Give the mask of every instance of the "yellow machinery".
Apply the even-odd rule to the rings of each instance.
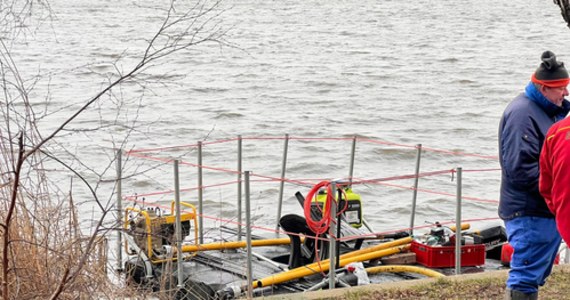
[[[350,187],[344,187],[342,193],[341,200],[338,206],[338,211],[343,211],[343,216],[346,222],[350,224],[352,227],[359,228],[362,226],[363,222],[362,204],[360,194],[354,193]],[[326,188],[319,191],[316,199],[319,206],[324,210],[326,202],[327,195]],[[335,200],[339,201],[338,200],[338,196],[335,195]],[[311,205],[316,205],[314,201]]]
[[[158,262],[159,254],[164,252],[163,246],[170,246],[176,244],[175,226],[176,216],[174,207],[175,203],[172,200],[170,214],[162,215],[153,210],[146,210],[133,207],[129,207],[125,209],[124,229],[133,237],[135,242],[154,263]],[[189,235],[192,227],[191,220],[194,224],[194,241],[197,246],[198,240],[198,229],[196,208],[192,205],[184,202],[180,202],[181,205],[191,209],[191,212],[181,211],[180,216],[182,232],[183,237]],[[127,243],[125,245],[127,253],[130,253]]]

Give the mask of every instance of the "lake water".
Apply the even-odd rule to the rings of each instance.
[[[237,142],[209,143],[243,136],[243,169],[255,173],[251,188],[252,214],[258,226],[273,228],[280,183],[256,180],[280,177],[284,139],[278,139],[290,134],[286,177],[299,180],[285,184],[283,212],[303,214],[293,195],[298,190],[305,194],[318,179],[348,177],[352,136],[359,136],[353,176],[360,179],[374,179],[413,174],[417,143],[426,148],[422,158],[422,173],[463,167],[464,219],[496,219],[499,181],[498,163],[494,157],[497,153],[497,126],[503,109],[526,85],[544,50],[554,51],[562,61],[570,61],[570,32],[552,1],[437,1],[433,0],[395,1],[266,1],[240,0],[222,2],[223,12],[218,19],[223,29],[229,29],[224,39],[234,47],[206,43],[168,57],[141,73],[139,82],[127,82],[70,124],[69,129],[102,129],[78,133],[67,133],[59,139],[84,161],[86,167],[75,166],[87,175],[87,167],[103,172],[117,146],[127,150],[196,144],[205,141],[203,165],[236,170]],[[12,45],[12,54],[25,80],[41,75],[30,97],[40,107],[49,91],[48,115],[39,123],[43,133],[47,133],[105,86],[107,79],[131,68],[148,40],[160,25],[163,15],[140,1],[56,0],[50,2],[54,18],[29,34],[25,42]],[[362,195],[367,222],[378,232],[409,227],[412,179],[355,185],[354,190]],[[420,179],[416,225],[454,219],[456,182],[449,173]],[[172,166],[130,157],[125,173],[148,171],[123,182],[124,194],[147,194],[173,189]],[[235,221],[236,185],[210,186],[204,192],[205,212],[209,217]],[[153,156],[197,163],[196,147],[151,152]],[[204,170],[204,186],[236,180],[234,173]],[[181,165],[181,188],[197,187],[197,168]],[[108,181],[100,188],[101,198],[115,199],[109,192],[114,174],[112,168],[102,177]],[[172,193],[145,197],[146,203],[163,203],[173,198]],[[194,190],[182,193],[183,200],[195,203],[198,193]],[[92,218],[89,202],[83,204],[84,219]],[[87,199],[89,194],[78,188],[77,193]],[[129,133],[128,142],[119,144]],[[135,126],[135,132],[124,126]]]

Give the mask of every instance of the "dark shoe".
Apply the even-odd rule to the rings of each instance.
[[[505,299],[508,300],[537,300],[538,298],[538,292],[537,292],[530,294],[525,294],[525,293],[507,288],[506,290]]]

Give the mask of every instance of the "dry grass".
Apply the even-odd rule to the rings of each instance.
[[[326,290],[301,294],[282,295],[269,298],[284,299],[347,299],[356,300],[389,299],[405,300],[410,299],[416,300],[449,299],[504,299],[505,282],[507,277],[507,271],[497,271],[484,273],[459,276],[451,276],[439,279],[431,279],[372,285],[330,291]],[[550,299],[555,300],[570,299],[570,265],[556,266],[552,274],[548,279],[544,287],[540,288],[539,299]]]
[[[86,247],[87,241],[80,236],[69,211],[61,207],[51,210],[44,206],[42,211],[36,210],[33,214],[19,205],[10,227],[9,250],[7,259],[8,263],[8,286],[10,299],[50,299],[63,280],[68,281],[58,299],[89,299],[93,292],[104,289],[107,285],[105,260],[104,256],[106,252],[101,250],[106,248],[106,239],[99,239],[90,250]],[[79,261],[85,254],[89,251],[86,264],[78,270]]]
[[[501,272],[494,276],[481,277],[471,276],[467,277],[463,280],[451,277],[439,279],[432,282],[406,288],[395,288],[374,290],[369,293],[353,293],[349,292],[337,299],[435,299],[504,299],[505,282],[507,277],[506,272]],[[570,268],[556,268],[544,287],[540,291],[540,299],[570,299]]]

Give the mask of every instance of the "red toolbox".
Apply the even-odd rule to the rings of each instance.
[[[455,266],[455,246],[431,246],[412,241],[410,250],[416,254],[416,262],[427,267],[434,268],[447,268]],[[461,248],[461,267],[485,265],[485,244],[474,244],[472,245],[463,245]]]

